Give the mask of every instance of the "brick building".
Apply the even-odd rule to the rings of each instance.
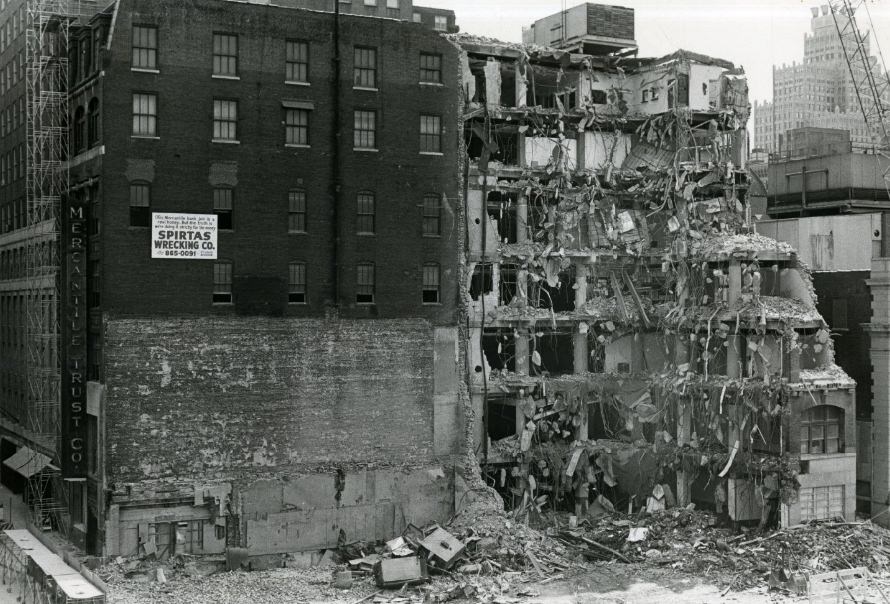
[[[105,10],[81,18],[70,27],[68,191],[62,206],[62,380],[69,379],[73,342],[83,335],[87,348],[85,418],[73,428],[64,415],[70,396],[63,387],[61,430],[86,439],[82,480],[55,481],[51,493],[58,509],[54,523],[89,552],[130,555],[154,543],[163,552],[212,553],[243,546],[253,556],[335,545],[338,538],[371,539],[392,535],[407,523],[447,518],[453,506],[451,457],[459,447],[457,270],[461,215],[456,94],[459,69],[457,48],[430,28],[413,22],[410,2],[400,19],[215,0],[121,0]],[[152,216],[173,213],[212,216],[218,222],[216,259],[152,259]],[[25,431],[9,426],[5,453],[38,449]],[[27,399],[4,396],[1,404],[7,418]],[[89,234],[85,255],[71,248],[81,227]],[[55,456],[45,449],[41,476],[52,475]],[[6,240],[28,236],[24,223],[17,223]],[[90,320],[68,325],[79,304]],[[75,296],[79,275],[85,276],[87,296]]]

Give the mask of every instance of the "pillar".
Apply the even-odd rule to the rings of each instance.
[[[516,237],[517,243],[525,243],[528,238],[528,209],[527,198],[523,191],[518,195],[516,211],[516,226],[517,230]]]
[[[867,328],[870,338],[870,353],[872,368],[872,398],[873,414],[872,477],[858,477],[862,480],[871,480],[871,512],[875,522],[885,527],[890,526],[890,452],[890,319],[890,258],[877,258],[872,260],[871,277],[867,282],[872,294],[872,322]],[[860,443],[859,447],[868,446],[868,443]]]
[[[514,346],[515,350],[515,368],[516,372],[522,375],[529,375],[529,370],[530,357],[529,348],[529,339],[527,330],[523,328],[517,328],[516,333]]]
[[[730,308],[733,308],[737,306],[741,297],[741,263],[737,260],[734,259],[730,261],[728,280],[729,278],[727,303]]]
[[[728,344],[726,353],[727,365],[727,376],[730,378],[739,378],[743,374],[741,364],[743,356],[741,347],[742,345],[742,340],[741,336],[735,335],[728,335],[727,340]]]
[[[691,403],[681,400],[678,404],[676,434],[678,447],[689,442],[691,434]],[[680,469],[677,473],[677,489],[676,498],[679,506],[684,507],[690,503],[691,497],[690,487],[692,478]],[[690,348],[686,334],[679,333],[675,342],[675,364],[679,365],[689,362]]]

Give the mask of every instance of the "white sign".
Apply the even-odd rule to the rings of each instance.
[[[165,259],[217,259],[217,228],[218,216],[214,214],[157,213],[152,213],[152,226],[151,257]]]

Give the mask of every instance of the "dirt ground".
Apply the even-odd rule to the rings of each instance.
[[[462,582],[477,587],[474,594],[450,600],[455,603],[472,602],[566,604],[596,603],[623,604],[654,602],[711,603],[739,603],[805,601],[779,592],[767,592],[766,587],[721,595],[723,591],[705,577],[696,577],[670,570],[616,563],[598,563],[572,569],[568,576],[543,584],[530,573],[461,578]],[[445,593],[456,582],[439,577],[427,584],[402,591],[377,589],[370,578],[357,579],[348,591],[332,587],[333,574],[338,566],[309,569],[277,569],[268,571],[219,573],[205,577],[182,578],[163,583],[122,580],[114,583],[109,598],[109,604],[170,604],[215,603],[226,604],[341,603],[373,602],[412,603],[435,600],[437,594]]]

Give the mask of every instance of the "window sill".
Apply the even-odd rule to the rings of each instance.
[[[444,84],[440,82],[429,82],[421,81],[420,80],[419,85],[423,86],[438,87],[444,87]]]
[[[236,145],[240,145],[240,141],[236,140],[222,139],[212,139],[211,141],[212,143],[227,144]]]
[[[308,302],[288,302],[288,305],[291,306],[308,306]]]
[[[160,140],[159,136],[137,135],[131,135],[131,139],[148,140]]]
[[[442,302],[434,302],[436,303],[430,302],[422,302],[422,306],[430,307],[441,306],[442,306]]]
[[[376,236],[376,233],[372,232],[357,232],[356,234],[357,236],[368,237],[372,237]]]
[[[291,235],[304,235],[308,233],[308,231],[304,231],[288,231],[288,234]]]
[[[444,156],[444,153],[440,152],[426,152],[422,151],[418,153],[421,155],[430,156]]]
[[[353,151],[358,152],[363,152],[378,153],[380,149],[372,148],[363,148],[355,147],[354,146]]]
[[[229,307],[234,305],[234,303],[232,302],[212,302],[212,306],[221,307]]]
[[[285,146],[287,148],[308,149],[312,148],[311,147],[311,146],[307,144],[296,144],[286,143]]]
[[[307,87],[311,86],[311,83],[309,82],[294,81],[286,80],[284,85],[295,86],[300,86]]]
[[[353,86],[353,90],[367,91],[370,92],[379,92],[379,89],[375,87],[371,87]]]
[[[238,81],[241,79],[240,76],[235,76],[219,74],[212,74],[211,78],[214,79],[227,80]]]
[[[375,306],[377,302],[356,302],[356,306],[367,307]]]
[[[143,68],[131,67],[131,72],[140,73],[154,74],[158,74],[161,72],[157,69]]]
[[[439,239],[443,238],[441,234],[422,234],[423,239],[424,238],[431,239]]]

